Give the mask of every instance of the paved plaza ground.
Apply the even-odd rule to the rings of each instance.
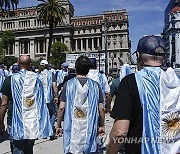
[[[55,140],[51,141],[47,139],[44,139],[36,140],[34,148],[34,154],[63,154],[63,144],[62,137],[59,138]],[[3,139],[0,140],[0,154],[10,154],[9,141],[7,138],[7,135],[3,136]],[[108,134],[109,133],[112,127],[113,121],[115,121],[111,118],[110,118],[109,114],[106,114],[106,122],[105,120],[106,134]]]

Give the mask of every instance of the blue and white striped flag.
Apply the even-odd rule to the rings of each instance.
[[[26,139],[30,139],[45,138],[51,136],[53,133],[49,118],[49,115],[46,103],[45,101],[43,87],[41,82],[36,74],[36,73],[24,70],[22,70],[17,73],[11,76],[11,84],[13,103],[13,113],[11,130],[10,135],[13,139],[17,140]]]
[[[167,71],[163,71],[163,70],[157,67],[146,67],[140,71],[135,73],[136,80],[142,107],[143,109],[143,123],[142,146],[142,154],[175,154],[180,153],[180,81],[172,68],[168,68]]]
[[[132,73],[132,72],[131,68],[129,64],[124,64],[123,66],[122,64],[119,74],[120,81],[126,76]]]
[[[96,140],[97,138],[98,120],[99,111],[98,113],[99,92],[98,83],[90,79],[89,78],[83,87],[79,82],[77,78],[73,78],[67,82],[66,97],[66,103],[64,119],[64,133],[63,131],[64,137],[64,152],[67,153],[79,153],[77,154],[96,152],[97,148],[97,144]]]

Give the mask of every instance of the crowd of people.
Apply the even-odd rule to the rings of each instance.
[[[129,154],[175,154],[180,152],[180,81],[172,68],[166,66],[165,42],[160,36],[145,36],[139,40],[136,52],[138,71],[134,73],[131,69],[130,65],[124,64],[118,72],[119,76],[113,80],[109,84],[107,75],[97,70],[96,59],[84,56],[80,56],[76,61],[75,65],[69,65],[65,62],[61,64],[61,69],[56,70],[49,64],[47,60],[42,60],[39,65],[39,69],[35,70],[31,65],[31,61],[30,57],[26,55],[22,55],[17,63],[11,66],[11,73],[1,64],[0,69],[0,138],[5,130],[4,118],[7,111],[7,131],[9,136],[11,152],[14,154],[32,154],[35,140],[41,138],[48,138],[54,141],[58,136],[63,137],[64,154],[100,154],[106,152],[108,154],[116,154],[119,152]],[[99,144],[105,133],[105,113],[109,113],[114,120],[107,147],[101,147]],[[113,96],[116,100],[111,104]]]

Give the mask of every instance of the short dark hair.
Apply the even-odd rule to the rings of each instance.
[[[90,69],[91,63],[88,57],[86,56],[80,56],[76,61],[75,66],[77,75],[81,75],[86,76],[88,73]]]

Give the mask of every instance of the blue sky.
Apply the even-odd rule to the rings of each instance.
[[[70,0],[74,7],[75,12],[75,16],[86,15],[101,14],[103,11],[112,10],[127,9],[127,12],[129,16],[129,26],[130,38],[132,45],[132,47],[131,52],[135,52],[138,41],[141,37],[145,35],[158,34],[162,33],[164,24],[164,11],[166,7],[170,0]],[[32,6],[37,4],[37,0],[20,0],[20,2],[19,7],[28,6]]]

